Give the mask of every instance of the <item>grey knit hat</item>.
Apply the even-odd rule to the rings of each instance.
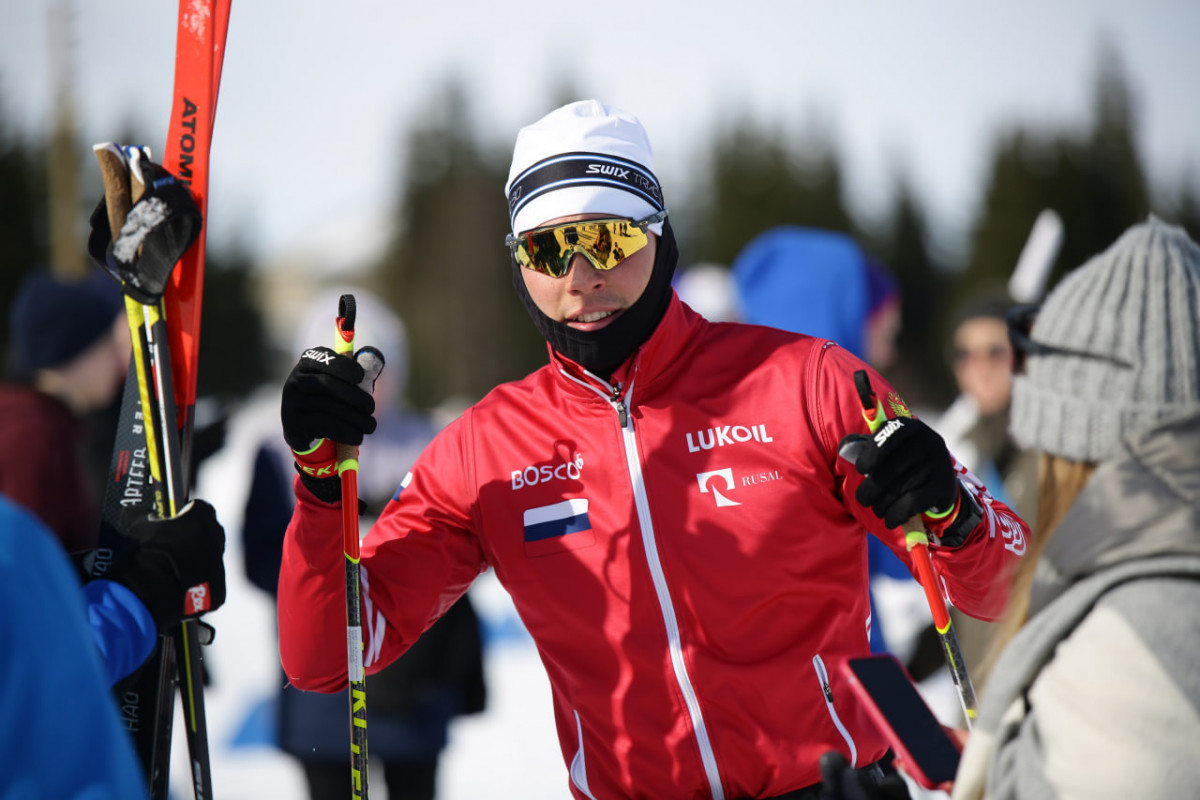
[[[1184,231],[1153,217],[1129,229],[1110,248],[1067,275],[1045,300],[1030,334],[1035,342],[1075,353],[1029,354],[1025,374],[1014,377],[1010,430],[1019,445],[1078,461],[1099,462],[1113,455],[1121,438],[1144,432],[1163,419],[1191,410],[1200,412],[1200,249]]]

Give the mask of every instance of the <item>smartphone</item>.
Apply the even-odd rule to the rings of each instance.
[[[924,788],[934,789],[944,782],[953,780],[960,760],[959,747],[945,730],[921,696],[907,672],[897,659],[887,653],[848,659],[843,665],[843,670],[854,689],[864,701],[872,717],[885,735],[896,754],[904,760],[905,771]]]

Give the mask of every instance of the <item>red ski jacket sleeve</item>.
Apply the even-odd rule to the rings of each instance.
[[[364,637],[370,646],[364,657],[367,674],[373,674],[396,657],[453,605],[487,566],[478,540],[470,532],[470,514],[455,514],[454,509],[471,509],[470,496],[458,475],[439,471],[440,481],[431,487],[431,505],[422,512],[429,525],[420,537],[412,537],[403,558],[410,564],[421,563],[404,585],[406,595],[427,598],[427,603],[394,603],[394,589],[385,579],[372,583],[371,576],[377,569],[386,575],[386,556],[376,565],[382,536],[368,536],[360,547]],[[316,498],[298,478],[293,479],[297,502],[284,544],[280,577],[278,613],[281,659],[290,680],[301,689],[328,692],[344,689],[347,684],[347,654],[333,645],[345,636],[346,622],[344,557],[342,544],[340,504],[328,504]],[[453,437],[443,436],[432,442],[424,460],[444,458],[430,453],[453,445]],[[388,660],[380,662],[379,642],[391,643]],[[387,627],[410,632],[407,636],[384,636]],[[377,606],[383,601],[392,610],[386,619]]]

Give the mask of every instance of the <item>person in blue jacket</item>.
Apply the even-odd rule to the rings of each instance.
[[[136,798],[148,795],[142,768],[119,715],[110,687],[139,668],[151,651],[159,630],[225,601],[225,580],[221,558],[225,537],[210,505],[198,500],[172,520],[139,519],[130,521],[125,546],[113,563],[109,578],[91,580],[82,589],[66,553],[48,528],[30,512],[0,494],[0,636],[6,644],[0,651],[0,780],[0,798]],[[199,601],[200,586],[207,595],[207,602]]]
[[[895,361],[900,321],[900,290],[893,276],[845,233],[790,225],[768,229],[750,241],[731,263],[731,275],[742,320],[832,340],[882,371]],[[915,649],[920,627],[905,625],[912,617],[906,614],[886,615],[892,629],[879,619],[880,595],[890,598],[886,602],[921,611],[924,600],[921,591],[902,562],[877,539],[868,536],[872,605],[871,647],[874,652],[892,651],[907,662]]]
[[[0,759],[0,798],[49,797],[130,798],[147,794],[141,768],[108,689],[114,681],[140,664],[141,634],[148,621],[153,644],[153,615],[127,586],[108,580],[95,581],[83,595],[70,562],[51,532],[31,513],[0,494],[0,635],[6,643],[0,650]]]
[[[863,250],[851,236],[839,232],[789,225],[769,229],[751,240],[732,261],[731,272],[742,320],[833,340],[879,370],[886,370],[896,359],[895,343],[900,329],[900,287],[885,267]]]

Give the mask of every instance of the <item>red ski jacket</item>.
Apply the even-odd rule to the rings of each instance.
[[[675,297],[656,332],[606,385],[559,356],[526,378],[497,388],[436,436],[361,545],[367,674],[392,662],[490,566],[509,593],[548,671],[561,747],[575,798],[765,798],[821,781],[817,758],[828,749],[839,749],[860,767],[881,757],[888,748],[838,670],[845,658],[868,654],[867,534],[878,536],[908,564],[903,538],[852,499],[861,476],[836,453],[845,434],[867,432],[852,374],[866,365],[832,342],[765,327],[707,322]],[[280,655],[289,678],[298,688],[331,692],[347,686],[344,574],[338,508],[320,502],[297,480],[297,505],[286,539],[279,588]],[[983,521],[959,550],[933,550],[947,598],[971,616],[993,620],[1003,608],[1010,573],[1025,549],[1026,525],[960,467],[960,476],[984,509]],[[904,409],[892,387],[872,370],[872,385],[893,409]]]

